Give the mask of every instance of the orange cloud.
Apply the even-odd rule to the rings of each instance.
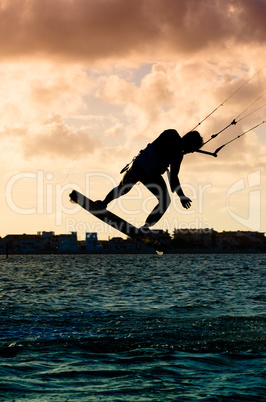
[[[26,158],[33,157],[45,156],[46,159],[49,154],[49,158],[54,157],[64,157],[69,158],[82,157],[93,153],[100,144],[98,137],[93,136],[86,132],[86,130],[71,130],[65,123],[60,116],[54,116],[41,126],[35,127],[35,131],[27,135],[22,145],[24,154]]]
[[[161,58],[167,56],[178,57],[182,54],[196,53],[203,50],[233,48],[236,43],[240,44],[265,45],[266,37],[265,23],[266,9],[266,1],[258,0],[188,0],[184,1],[168,0],[136,0],[132,1],[118,0],[41,0],[13,0],[0,3],[0,52],[2,60],[30,57],[36,57],[94,61],[109,58],[124,60],[133,57]]]

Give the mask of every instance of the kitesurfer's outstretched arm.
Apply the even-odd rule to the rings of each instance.
[[[180,198],[181,203],[184,208],[187,209],[191,207],[191,203],[192,201],[184,194],[179,181],[179,179],[177,176],[176,184],[178,181],[177,187],[176,185],[175,191]]]
[[[180,199],[182,206],[186,209],[190,208],[191,204],[191,200],[187,197],[185,195],[182,189],[179,179],[178,175],[179,173],[181,163],[183,159],[182,155],[175,163],[171,164],[170,169],[169,177],[170,185],[172,192],[176,192]]]

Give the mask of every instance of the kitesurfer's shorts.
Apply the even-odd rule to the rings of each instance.
[[[157,183],[162,174],[166,171],[168,165],[162,157],[158,153],[154,148],[153,144],[149,144],[146,148],[140,152],[133,162],[132,166],[127,170],[122,179],[121,184],[125,186],[133,185],[140,181],[144,184],[156,182]]]

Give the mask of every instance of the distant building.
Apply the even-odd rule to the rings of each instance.
[[[205,228],[207,229],[175,229],[173,236],[173,246],[178,249],[211,249],[215,248],[216,242],[217,233],[212,229]]]
[[[141,253],[146,252],[150,252],[151,250],[150,248],[139,242],[129,237],[126,239],[121,238],[123,237],[114,237],[108,241],[108,250],[112,252],[125,253],[136,253],[140,252]]]
[[[98,252],[103,251],[103,247],[99,244],[98,239],[97,233],[95,232],[91,232],[93,233],[86,233],[86,251],[89,252]]]
[[[64,234],[58,235],[59,243],[58,251],[63,252],[76,252],[78,251],[77,234],[76,232],[72,232],[71,234]]]
[[[266,239],[264,233],[245,231],[224,231],[221,233],[219,233],[219,248],[223,250],[240,251],[266,251]]]
[[[7,246],[10,251],[10,252],[27,253],[45,250],[45,243],[41,237],[37,235],[25,234],[20,235],[16,234],[12,234],[14,235],[8,235],[3,239],[3,243],[6,248]]]
[[[44,231],[42,232],[37,232],[37,233],[41,238],[45,246],[44,249],[47,251],[56,251],[59,247],[59,241],[58,237],[53,231],[49,231],[49,232]]]
[[[99,242],[97,232],[86,233],[85,241],[78,241],[76,231],[69,234],[63,234],[57,235],[53,232],[44,232],[46,231],[35,234],[10,234],[0,239],[0,253],[26,253],[76,253],[80,252],[97,253],[147,253],[154,252],[154,250],[131,238],[114,237],[108,241],[103,241]],[[266,252],[266,238],[264,233],[245,231],[229,231],[217,232],[212,229],[176,229],[173,234],[172,240],[170,234],[159,230],[153,230],[158,234],[166,241],[170,242],[176,252],[183,250],[186,252],[193,252],[201,250],[203,252]]]
[[[38,234],[24,234],[20,235],[16,234],[7,235],[1,242],[1,247],[2,251],[8,248],[9,252],[20,253],[31,253],[38,252],[36,253],[47,252],[74,252],[78,251],[77,242],[77,235],[75,232],[71,234],[55,235],[54,232],[38,232]]]
[[[171,240],[171,237],[167,229],[166,231],[159,229],[152,229],[153,232],[159,236],[162,240],[166,241],[166,242]]]

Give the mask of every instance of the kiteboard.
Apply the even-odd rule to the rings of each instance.
[[[153,231],[145,228],[145,231],[136,227],[130,223],[106,209],[97,202],[91,200],[74,189],[70,195],[69,195],[72,202],[76,203],[102,221],[130,237],[135,240],[140,242],[146,246],[155,250],[156,252],[161,254],[169,250],[170,246],[157,234]]]

